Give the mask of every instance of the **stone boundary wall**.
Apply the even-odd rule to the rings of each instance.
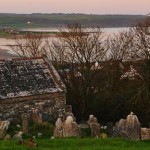
[[[64,92],[61,92],[57,93],[53,93],[41,95],[32,96],[26,97],[22,97],[14,99],[10,99],[0,100],[0,120],[7,120],[11,121],[20,122],[21,120],[21,115],[25,113],[28,114],[30,114],[34,109],[38,109],[42,115],[42,119],[46,121],[55,121],[56,118],[60,117],[65,113],[66,101],[66,93]]]

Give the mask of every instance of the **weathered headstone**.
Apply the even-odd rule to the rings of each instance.
[[[13,140],[22,141],[22,136],[23,132],[21,131],[19,132],[13,136],[12,140],[13,138]]]
[[[66,120],[68,116],[72,116],[73,120],[73,122],[76,122],[76,119],[73,113],[71,112],[66,112],[63,117],[64,122]]]
[[[29,125],[28,116],[27,114],[23,114],[22,117],[22,129],[23,133],[28,133],[29,129]]]
[[[58,118],[55,124],[54,133],[54,137],[63,137],[63,123],[61,118]]]
[[[98,120],[97,119],[94,115],[90,115],[89,117],[88,124],[90,125],[92,123],[98,123]]]
[[[113,123],[112,122],[108,122],[107,127],[107,133],[109,137],[112,137],[113,135]]]
[[[150,140],[150,129],[148,128],[141,128],[141,139],[144,140]]]
[[[80,129],[77,123],[75,122],[73,122],[74,135],[75,137],[80,136]]]
[[[73,122],[73,117],[72,116],[68,116],[65,121],[63,127],[63,137],[75,137],[80,135],[80,131],[79,127],[76,122]]]
[[[126,129],[126,120],[124,119],[120,119],[120,121],[116,123],[113,134],[114,137],[127,138],[128,138],[128,137]]]
[[[89,125],[87,121],[81,121],[79,125],[80,128],[83,129],[88,129],[89,127]]]
[[[41,138],[43,134],[41,133],[39,133],[37,134],[38,138]]]
[[[3,139],[9,126],[10,122],[8,121],[0,121],[0,139]]]
[[[17,128],[21,128],[20,124],[17,124],[16,126]]]
[[[128,135],[131,140],[137,140],[141,139],[141,125],[136,115],[135,115],[131,112],[129,116],[128,114],[126,121],[127,131]]]
[[[100,136],[100,124],[96,123],[92,123],[90,124],[91,130],[91,136],[94,137],[99,138]]]
[[[42,123],[42,115],[38,109],[33,109],[32,112],[32,118],[34,123],[39,123],[37,124]]]
[[[94,137],[99,138],[100,136],[100,124],[99,124],[97,119],[94,115],[90,115],[89,118],[88,123],[91,129],[91,136]]]
[[[4,140],[9,140],[7,141],[11,140],[11,135],[7,134],[6,135],[4,138]]]
[[[136,115],[135,115],[131,112],[127,117],[126,119],[122,119],[118,122],[116,123],[113,136],[116,137],[125,137],[132,140],[139,140],[141,137],[141,126]]]

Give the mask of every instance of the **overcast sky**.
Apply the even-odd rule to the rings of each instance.
[[[146,14],[150,13],[150,0],[0,0],[0,13],[78,13],[97,14]]]

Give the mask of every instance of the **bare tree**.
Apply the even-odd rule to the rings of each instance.
[[[143,21],[139,22],[134,29],[135,39],[135,43],[137,47],[136,49],[137,51],[137,57],[141,59],[143,59],[150,60],[150,17],[147,18]]]
[[[116,34],[114,34],[108,37],[105,42],[105,48],[106,46],[108,50],[107,54],[107,58],[108,62],[107,61],[108,66],[107,66],[109,74],[109,76],[107,79],[107,87],[109,88],[109,92],[111,96],[111,97],[117,93],[120,88],[119,86],[120,78],[120,77],[124,71],[125,68],[124,63],[125,62],[133,60],[134,56],[133,52],[134,48],[133,39],[134,35],[132,34],[131,30],[127,31],[122,31]]]
[[[87,27],[82,27],[82,26],[78,24],[74,24],[72,25],[68,25],[66,29],[62,29],[61,28],[60,33],[55,41],[53,41],[52,46],[50,45],[47,46],[50,47],[50,58],[56,63],[56,67],[59,71],[66,84],[69,94],[70,92],[73,96],[70,98],[75,98],[79,103],[80,115],[83,116],[88,108],[88,104],[89,106],[91,99],[92,101],[92,96],[96,88],[94,84],[94,81],[96,76],[101,68],[100,64],[98,63],[104,59],[106,51],[103,44],[102,45],[103,37],[103,33],[102,29],[98,28],[94,28],[90,29]],[[46,44],[49,44],[48,40]]]
[[[44,38],[43,34],[27,33],[21,36],[15,38],[17,39],[14,39],[14,44],[9,46],[11,47],[10,48],[15,52],[21,57],[32,57],[41,56],[45,51],[45,44],[43,42]]]
[[[139,88],[138,86],[138,92],[135,96],[134,98],[136,106],[136,107],[141,114],[143,114],[142,119],[147,121],[149,120],[150,110],[149,111],[150,104],[150,100],[149,102],[150,96],[150,17],[149,17],[144,20],[138,23],[137,24],[132,30],[134,37],[134,41],[133,41],[136,60],[138,60],[137,65],[139,62],[140,68],[139,73],[141,77],[142,82],[141,83]],[[144,116],[146,117],[143,117]]]
[[[107,50],[108,48],[108,60],[125,61],[131,60],[132,59],[133,61],[134,56],[134,52],[133,54],[134,48],[134,44],[133,42],[134,34],[133,34],[131,29],[128,31],[122,31],[117,34],[113,34],[113,36],[107,38],[106,43],[107,48],[108,46]]]
[[[149,87],[150,79],[150,17],[149,17],[144,20],[138,23],[134,29],[133,28],[134,36],[134,40],[136,55],[137,59],[141,60],[140,61],[145,63],[145,69],[144,73],[142,73],[143,78],[143,82],[145,89],[148,85]],[[144,89],[143,87],[142,89]]]

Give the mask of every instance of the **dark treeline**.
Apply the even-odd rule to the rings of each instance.
[[[127,31],[121,32],[110,37],[105,37],[102,28],[93,28],[91,33],[87,32],[89,28],[83,28],[82,25],[76,24],[69,25],[64,29],[60,29],[60,32],[53,42],[50,38],[42,38],[42,35],[38,34],[29,33],[23,36],[22,39],[15,39],[15,44],[10,47],[22,57],[29,57],[38,56],[45,53],[53,63],[63,80],[67,88],[67,104],[72,105],[73,111],[78,121],[86,120],[90,114],[94,114],[103,123],[110,121],[115,122],[124,117],[132,111],[138,116],[142,126],[148,126],[150,113],[150,40],[150,19],[148,18],[141,22],[140,22],[134,27]]]
[[[0,16],[0,28],[8,27],[13,28],[22,28],[41,27],[55,27],[66,26],[67,24],[78,23],[89,26],[93,26],[110,27],[129,27],[133,26],[136,22],[141,20],[145,18],[147,16],[141,15],[98,15],[90,14],[92,15],[82,14],[42,14],[38,13],[32,14],[9,14],[1,13]]]

